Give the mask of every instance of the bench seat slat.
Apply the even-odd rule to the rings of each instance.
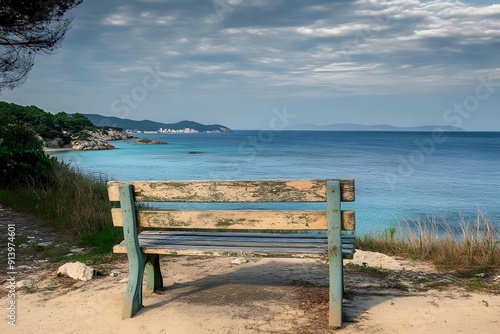
[[[222,232],[217,231],[204,231],[200,232],[196,231],[175,231],[163,230],[159,231],[155,230],[154,231],[146,230],[140,233],[141,237],[145,237],[149,235],[158,235],[181,236],[208,236],[219,237],[223,233],[224,236],[231,237],[235,236],[238,237],[246,237],[250,238],[255,237],[262,237],[268,235],[271,237],[276,238],[282,237],[287,238],[303,238],[305,233],[279,233],[265,232],[261,233],[251,232],[230,232],[226,231]],[[313,238],[325,239],[327,234],[311,233],[306,235],[311,239]],[[354,238],[354,235],[347,235],[345,236]],[[263,236],[259,235],[262,234]]]
[[[215,253],[228,254],[226,253],[245,254],[249,256],[254,253],[262,257],[265,253],[269,256],[290,256],[295,253],[300,253],[302,257],[306,254],[316,257],[327,254],[327,235],[300,234],[288,235],[284,234],[264,233],[232,233],[224,232],[207,234],[201,235],[201,232],[197,232],[168,235],[151,231],[145,231],[139,235],[139,241],[141,249],[145,253],[160,254],[201,255]],[[352,257],[354,250],[354,237],[351,235],[342,235],[342,252],[345,257]],[[126,253],[124,242],[114,247],[114,253]],[[240,234],[252,234],[252,236],[243,236]]]

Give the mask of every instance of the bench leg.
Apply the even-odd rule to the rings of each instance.
[[[343,292],[343,274],[341,230],[341,210],[340,205],[341,201],[340,194],[340,185],[338,181],[327,181],[327,206],[328,228],[328,242],[329,264],[329,325],[333,327],[342,327]]]
[[[159,254],[147,254],[147,260],[145,268],[146,272],[147,281],[146,282],[146,293],[151,294],[155,291],[160,290],[163,286],[163,282],[160,267]]]
[[[120,196],[120,203],[122,214],[124,239],[126,247],[129,264],[129,275],[122,316],[124,319],[133,317],[142,307],[142,284],[145,267],[148,258],[141,250],[138,239],[138,232],[133,189],[132,185],[128,184],[123,184],[119,186]]]
[[[142,284],[146,260],[146,256],[143,254],[128,254],[129,262],[129,272],[128,283],[126,292],[125,296],[124,305],[122,313],[122,318],[131,318],[143,307],[142,302]]]

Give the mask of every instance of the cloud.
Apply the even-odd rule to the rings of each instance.
[[[60,53],[44,61],[49,72],[36,67],[30,80],[36,79],[36,73],[50,73],[71,82],[71,87],[81,86],[81,92],[93,86],[111,88],[118,92],[127,92],[141,81],[149,68],[160,67],[164,82],[154,93],[166,99],[194,99],[198,96],[222,97],[240,93],[249,99],[284,98],[293,99],[298,97],[325,98],[344,96],[374,96],[404,94],[438,94],[463,91],[477,80],[478,75],[500,72],[500,4],[482,5],[457,1],[381,0],[338,1],[324,0],[212,0],[208,1],[190,0],[111,0],[100,2],[85,2],[75,11],[74,28],[69,32]],[[38,80],[42,83],[45,78],[41,75]]]

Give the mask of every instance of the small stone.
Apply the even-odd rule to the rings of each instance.
[[[69,252],[72,253],[81,253],[85,251],[85,249],[83,248],[73,248],[72,250],[71,248]]]
[[[33,267],[26,265],[21,265],[16,267],[19,269],[26,270],[33,269]]]
[[[479,274],[475,274],[474,276],[479,278],[483,278],[487,275],[484,273],[477,273]]]
[[[70,263],[66,263],[57,270],[57,276],[61,275],[68,276],[74,279],[85,281],[91,280],[95,273],[95,269],[91,268],[80,262],[74,262]]]
[[[116,271],[112,271],[109,275],[109,276],[114,277],[118,276],[120,273],[121,272]]]
[[[128,281],[128,277],[125,278],[119,281],[119,283],[127,283]]]
[[[231,261],[232,264],[236,264],[240,265],[239,264],[247,263],[250,261],[246,258],[237,258]]]
[[[52,242],[41,242],[43,243],[39,243],[38,246],[45,247],[50,245],[54,243]]]
[[[30,280],[24,279],[26,280],[21,280],[17,282],[16,283],[16,288],[28,288],[32,286],[33,285],[31,280]]]

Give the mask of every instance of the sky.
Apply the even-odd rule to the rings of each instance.
[[[442,125],[456,126],[472,131],[500,131],[500,0],[454,1],[388,0],[333,1],[329,0],[85,0],[83,4],[73,10],[73,26],[56,54],[37,56],[35,66],[23,86],[1,92],[0,100],[26,105],[36,105],[49,112],[90,113],[140,120],[149,119],[161,122],[175,122],[187,119],[207,124],[222,124],[234,129],[286,129],[295,125],[307,123],[322,125],[342,123],[387,124],[398,126]]]

